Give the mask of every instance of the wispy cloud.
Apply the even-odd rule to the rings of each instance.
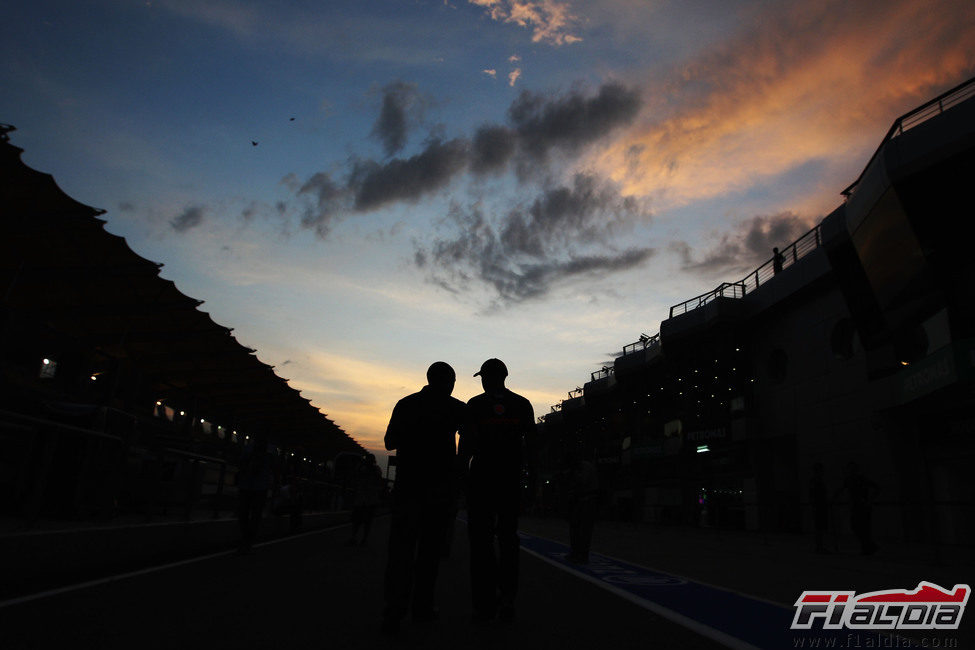
[[[539,94],[523,91],[509,109],[508,116],[518,135],[522,149],[537,159],[544,159],[551,149],[574,151],[606,136],[617,127],[628,124],[636,117],[642,102],[640,92],[618,83],[605,83],[594,96],[586,96],[579,92],[571,93],[554,101]]]
[[[186,208],[182,213],[170,220],[170,225],[175,232],[183,233],[199,226],[204,220],[206,210],[204,206],[195,205]]]
[[[572,33],[580,20],[571,13],[569,3],[556,0],[468,0],[472,4],[483,8],[493,20],[517,25],[532,30],[532,41],[558,46],[580,42],[582,38]]]
[[[521,76],[521,68],[516,68],[509,73],[508,78],[508,86],[513,87]]]
[[[354,189],[354,209],[361,212],[375,209],[395,201],[414,201],[445,186],[454,176],[465,170],[468,157],[468,142],[462,138],[447,141],[433,140],[419,153],[406,159],[394,159],[382,165],[372,161],[362,161],[354,163],[349,179],[349,187]]]
[[[774,247],[783,249],[808,231],[813,225],[814,219],[804,218],[789,212],[773,215],[759,215],[742,222],[736,229],[718,234],[717,241],[709,245],[698,245],[704,252],[697,252],[689,242],[675,241],[670,244],[670,250],[679,256],[681,269],[709,277],[732,275],[728,279],[739,279],[736,274],[746,273],[771,258]]]
[[[406,157],[397,157],[381,162],[369,159],[353,158],[341,170],[317,172],[304,181],[291,174],[281,182],[305,202],[301,224],[326,238],[336,220],[351,214],[368,212],[399,202],[415,202],[443,189],[456,178],[469,171],[475,174],[499,173],[512,168],[519,157],[530,159],[535,170],[547,161],[552,151],[574,152],[609,134],[612,130],[628,123],[636,114],[641,101],[638,92],[618,84],[608,83],[591,96],[576,90],[565,95],[545,96],[524,91],[508,110],[508,125],[483,125],[476,130],[472,138],[460,137],[449,140],[432,137],[417,154]],[[388,132],[394,135],[400,132],[391,127]]]
[[[894,117],[975,70],[975,52],[971,35],[975,29],[975,5],[968,2],[945,2],[935,11],[925,4],[905,0],[898,2],[860,2],[788,3],[763,14],[754,28],[708,50],[674,72],[670,79],[652,79],[646,91],[651,100],[639,123],[599,156],[600,168],[612,174],[631,193],[656,196],[662,205],[677,205],[743,191],[814,160],[857,160],[874,146]]]
[[[501,217],[490,215],[479,202],[467,207],[454,206],[445,225],[448,234],[418,247],[414,260],[418,267],[426,270],[433,281],[451,291],[464,291],[473,281],[491,286],[502,302],[513,303],[544,296],[557,284],[582,277],[592,277],[636,267],[646,262],[655,251],[645,247],[617,247],[617,236],[635,223],[649,219],[649,211],[634,198],[620,196],[617,186],[590,175],[577,174],[569,186],[555,186],[544,191],[529,204],[512,208]]]
[[[404,147],[409,129],[421,120],[426,104],[424,97],[419,93],[416,84],[396,81],[385,86],[382,91],[382,104],[381,109],[373,128],[373,135],[381,141],[388,157],[397,153]]]

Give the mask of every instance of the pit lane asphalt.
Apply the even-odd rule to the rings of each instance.
[[[516,621],[477,627],[471,623],[466,532],[457,521],[452,557],[442,562],[438,590],[441,619],[429,625],[415,625],[406,620],[398,637],[383,637],[379,630],[388,517],[376,520],[368,547],[345,546],[349,530],[345,526],[287,538],[257,547],[251,555],[221,554],[25,600],[9,602],[0,608],[0,645],[4,650],[50,648],[140,649],[145,648],[350,648],[549,648],[715,648],[724,646],[531,553],[523,553]]]

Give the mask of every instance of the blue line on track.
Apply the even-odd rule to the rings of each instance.
[[[590,562],[585,565],[568,562],[569,548],[564,544],[519,532],[522,548],[548,562],[608,589],[654,612],[727,646],[737,648],[793,648],[799,631],[789,629],[794,613],[793,609],[732,591],[694,581],[596,553],[590,554]],[[834,636],[828,630],[823,636]]]

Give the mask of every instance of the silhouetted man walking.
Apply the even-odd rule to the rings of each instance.
[[[528,400],[503,386],[508,373],[504,363],[497,359],[488,359],[474,376],[480,376],[484,392],[467,403],[467,424],[461,433],[459,452],[461,466],[467,469],[468,530],[470,543],[472,596],[475,622],[485,622],[493,619],[510,620],[514,615],[514,603],[518,582],[519,545],[517,526],[522,494],[522,474],[527,462],[529,495],[533,495],[536,487],[536,455],[535,422],[532,406]]]
[[[274,485],[274,447],[270,445],[265,432],[258,432],[253,441],[246,446],[242,452],[237,476],[238,484],[238,512],[241,537],[239,553],[250,553],[259,530],[268,492]]]
[[[451,396],[456,378],[454,370],[445,362],[435,362],[427,371],[428,384],[420,391],[401,399],[394,408],[385,437],[386,450],[397,450],[397,471],[392,498],[392,517],[385,582],[385,608],[382,630],[394,634],[412,604],[413,621],[428,622],[438,617],[434,602],[434,589],[455,485],[456,452],[455,435],[464,420],[465,404]]]

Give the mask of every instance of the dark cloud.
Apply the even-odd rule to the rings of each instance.
[[[329,174],[322,172],[318,172],[302,184],[296,193],[300,196],[305,195],[311,197],[313,201],[302,214],[301,221],[302,226],[306,228],[313,228],[320,237],[325,238],[330,230],[332,222],[338,213],[342,212],[348,200],[349,193],[347,189],[335,183]]]
[[[246,222],[250,222],[257,214],[259,209],[259,205],[257,201],[253,201],[246,206],[241,212],[241,218]]]
[[[595,96],[587,97],[578,92],[571,93],[567,96],[553,99],[548,99],[525,90],[509,108],[508,116],[518,135],[522,150],[534,158],[545,159],[550,149],[557,148],[571,151],[607,135],[615,128],[630,123],[636,116],[642,102],[637,91],[615,83],[609,83],[602,86]]]
[[[405,146],[409,125],[421,119],[425,103],[415,84],[397,81],[385,86],[382,91],[383,98],[379,116],[373,128],[373,133],[382,143],[387,156],[391,156],[399,152]]]
[[[485,125],[477,129],[472,142],[471,161],[471,169],[476,173],[487,173],[503,171],[515,153],[518,143],[517,134],[514,130],[503,126]]]
[[[572,151],[607,135],[611,130],[632,120],[640,106],[639,93],[618,84],[606,84],[591,96],[575,91],[563,96],[546,97],[525,92],[509,107],[509,125],[484,124],[475,130],[473,136],[448,139],[441,133],[431,135],[421,151],[409,157],[402,156],[383,161],[351,158],[344,171],[318,172],[302,183],[293,173],[282,179],[282,184],[308,201],[301,223],[326,238],[335,220],[351,214],[369,212],[397,202],[414,202],[446,187],[454,179],[469,171],[477,175],[506,172],[514,164],[522,179],[521,166],[534,170],[536,179],[546,173],[548,152],[553,149]],[[548,189],[531,205],[517,207],[498,225],[498,245],[507,254],[548,256],[550,245],[580,237],[606,238],[610,226],[621,221],[620,215],[639,213],[639,206],[621,199],[616,188],[610,189],[588,176],[580,175],[568,187]],[[426,104],[412,84],[395,82],[383,88],[383,105],[373,131],[382,141],[389,156],[403,148],[412,116]]]
[[[617,186],[591,175],[578,174],[570,185],[548,188],[526,206],[509,210],[500,218],[490,218],[480,203],[465,210],[453,205],[445,223],[452,232],[448,236],[435,239],[427,249],[417,245],[415,263],[429,272],[432,281],[453,291],[467,290],[475,282],[490,286],[501,301],[510,303],[543,296],[557,283],[579,277],[590,277],[629,269],[644,263],[654,252],[649,248],[631,248],[620,251],[612,244],[613,236],[622,229],[639,220],[647,218],[648,213],[636,200],[620,196]]]
[[[119,211],[124,212],[130,212],[134,211],[136,206],[131,202],[127,201],[123,201],[118,204]]]
[[[546,295],[554,282],[568,280],[578,276],[593,277],[637,267],[646,262],[655,252],[652,248],[627,249],[615,255],[608,254],[573,257],[564,261],[548,261],[543,263],[522,265],[517,271],[497,276],[501,282],[495,284],[500,297],[507,301],[519,301]]]
[[[425,195],[442,188],[454,177],[467,168],[469,145],[465,139],[456,139],[445,142],[436,139],[429,143],[423,151],[407,159],[394,159],[384,164],[380,164],[373,161],[359,161],[354,164],[349,181],[349,186],[354,192],[354,210],[359,211],[368,211],[398,200],[414,201]]]
[[[615,230],[647,213],[633,197],[621,197],[617,187],[590,174],[576,174],[570,186],[560,186],[547,189],[523,211],[511,211],[503,222],[500,237],[506,248],[514,252],[540,256],[552,244],[564,245],[572,241],[604,242],[611,238]]]
[[[284,186],[296,194],[303,184],[297,174],[292,172],[286,175],[281,179],[280,184]]]
[[[172,219],[170,222],[171,227],[176,231],[182,233],[199,226],[202,222],[205,215],[205,208],[202,206],[192,206],[187,208],[184,212]]]
[[[711,246],[697,257],[688,242],[674,242],[668,248],[680,257],[682,269],[710,276],[718,274],[741,274],[749,272],[772,257],[772,249],[776,247],[783,249],[807,232],[812,226],[810,222],[789,211],[773,215],[758,215],[744,222],[737,231],[722,234],[718,243]]]
[[[771,257],[773,247],[784,248],[810,230],[811,224],[806,220],[790,212],[784,212],[779,214],[770,216],[756,216],[746,223],[746,230],[743,242],[746,250],[754,255],[757,260]]]
[[[426,266],[427,262],[427,255],[425,251],[420,248],[416,248],[414,255],[414,263],[418,268],[422,269]]]

